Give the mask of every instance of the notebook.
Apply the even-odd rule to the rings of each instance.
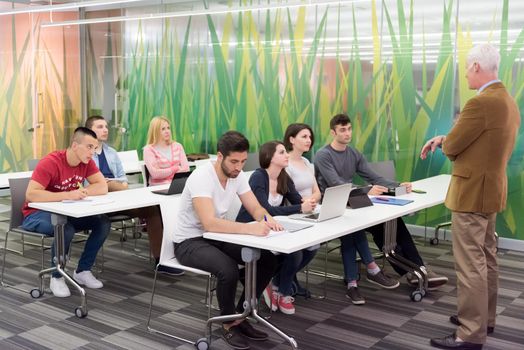
[[[413,200],[396,198],[394,197],[372,197],[371,200],[373,203],[380,204],[392,205],[403,206],[413,202]]]

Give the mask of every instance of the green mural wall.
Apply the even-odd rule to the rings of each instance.
[[[128,130],[126,147],[140,149],[145,145],[149,120],[155,115],[165,115],[174,123],[175,137],[189,152],[214,151],[217,138],[226,130],[235,129],[247,135],[254,151],[262,142],[281,138],[287,125],[293,122],[304,122],[313,126],[317,140],[314,151],[329,141],[329,118],[336,113],[347,112],[352,119],[354,130],[353,145],[373,161],[392,159],[396,162],[398,178],[402,180],[414,180],[441,173],[449,173],[451,165],[440,153],[423,162],[418,157],[419,149],[428,137],[448,132],[455,115],[474,92],[467,89],[464,70],[466,53],[473,45],[469,29],[456,22],[456,1],[442,1],[441,28],[435,62],[427,61],[425,35],[414,30],[414,18],[417,14],[416,3],[399,1],[380,1],[380,11],[373,0],[371,9],[372,47],[372,62],[363,58],[365,49],[361,45],[359,10],[352,8],[305,7],[298,10],[285,9],[230,15],[195,17],[184,20],[144,21],[134,25],[126,24],[123,41],[124,70],[118,80],[127,97],[126,125]],[[509,1],[500,1],[499,12],[501,19],[484,39],[500,45],[502,56],[500,76],[523,110],[524,106],[522,91],[524,76],[518,55],[524,41],[524,32],[520,32],[513,44],[508,45]],[[524,174],[521,130],[518,145],[508,169],[509,181],[509,207],[499,218],[497,229],[502,236],[524,239],[522,210]],[[413,223],[436,223],[449,220],[449,212],[442,206],[407,220]],[[352,33],[340,33],[336,26],[348,21],[352,23]],[[414,63],[414,46],[423,48],[422,62]],[[308,16],[316,17],[315,28],[306,25]],[[388,42],[390,53],[385,54],[384,42]],[[328,54],[328,46],[334,45],[336,49]],[[342,45],[343,39],[351,45]]]

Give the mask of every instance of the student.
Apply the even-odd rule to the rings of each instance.
[[[148,135],[148,143],[144,148],[144,161],[150,176],[149,181],[149,185],[157,185],[170,183],[176,173],[189,171],[189,165],[182,145],[172,140],[172,136],[169,121],[168,119],[162,116],[157,116],[152,119],[149,126]]]
[[[309,160],[302,155],[309,152],[314,142],[314,135],[313,131],[309,125],[301,123],[289,124],[285,132],[283,142],[289,154],[289,162],[286,170],[293,181],[296,189],[303,198],[309,199],[317,203],[321,200],[321,194],[314,175],[313,167]],[[295,274],[293,285],[294,292],[297,295],[308,297],[312,294],[300,285]],[[307,248],[315,251],[319,246]]]
[[[271,229],[282,230],[282,228],[258,202],[250,188],[246,176],[242,171],[249,147],[249,141],[237,131],[228,131],[218,140],[216,161],[197,168],[189,177],[181,197],[181,202],[177,217],[174,235],[175,255],[182,264],[210,272],[217,277],[216,291],[221,315],[227,315],[243,311],[244,292],[235,308],[235,299],[237,284],[240,278],[239,264],[244,264],[241,257],[242,247],[231,243],[204,239],[202,234],[207,231],[235,234],[267,235]],[[254,340],[266,340],[269,335],[253,328],[247,320],[238,320],[233,322],[223,323],[222,336],[229,345],[236,349],[249,349],[249,345],[244,337]],[[274,255],[267,251],[261,251],[261,256],[257,263],[256,297],[258,298],[275,272],[276,262]],[[235,196],[239,197],[242,204],[257,222],[250,224],[229,221],[224,218]]]
[[[22,228],[29,231],[38,232],[50,236],[54,236],[54,227],[51,221],[51,213],[28,207],[28,202],[47,202],[67,200],[80,200],[87,197],[106,194],[108,190],[106,182],[92,159],[94,153],[98,145],[96,134],[83,126],[74,130],[70,145],[67,149],[55,151],[41,159],[32,174],[26,193],[26,202],[22,210],[24,217]],[[83,230],[91,230],[73,277],[79,284],[84,285],[88,288],[103,288],[103,283],[94,277],[91,270],[99,250],[103,245],[110,231],[110,222],[106,215],[96,215],[79,218],[68,218],[64,228],[64,243],[67,254],[75,232]],[[70,291],[66,284],[64,278],[57,272],[53,272],[50,282],[50,289],[56,297],[70,297]],[[51,246],[52,266],[54,266],[55,246]],[[86,180],[90,184],[85,187],[81,184]]]
[[[310,212],[316,207],[316,200],[309,198],[303,199],[296,190],[293,182],[285,170],[288,165],[289,156],[283,143],[279,141],[270,141],[260,146],[259,155],[260,168],[256,169],[249,179],[249,184],[259,203],[273,216]],[[316,250],[304,249],[293,253],[276,255],[279,262],[279,269],[269,285],[264,291],[264,298],[269,307],[274,311],[278,309],[285,314],[295,314],[292,293],[292,285],[295,274],[308,264],[315,255]],[[242,205],[236,220],[242,222],[250,222],[255,220]],[[284,204],[289,201],[289,205]]]
[[[110,192],[124,190],[128,189],[128,181],[120,159],[116,150],[107,144],[109,133],[109,129],[107,121],[101,116],[90,116],[85,123],[85,127],[95,132],[100,145],[93,156],[93,160],[100,170],[106,181]],[[117,213],[134,217],[138,217],[145,220],[147,224],[147,232],[150,245],[151,254],[155,260],[155,265],[158,264],[160,255],[163,232],[163,225],[159,206],[151,206],[142,208],[129,210]],[[183,275],[185,271],[161,265],[158,269],[158,272],[174,275]]]
[[[388,187],[400,185],[396,182],[383,178],[371,170],[364,156],[359,152],[349,146],[352,138],[352,129],[351,122],[348,116],[344,114],[334,115],[330,122],[331,134],[334,140],[317,152],[315,156],[315,172],[319,186],[322,192],[326,187],[352,182],[356,173],[373,186],[368,194],[372,195],[379,195],[387,191]],[[411,236],[402,219],[397,218],[397,244],[396,253],[423,267],[424,263],[420,256]],[[365,229],[373,234],[373,238],[379,249],[383,249],[384,235],[384,225],[381,224]],[[447,277],[438,275],[427,268],[429,288],[433,289],[448,282]],[[405,270],[393,264],[396,272],[402,276],[408,274]],[[410,285],[418,281],[411,276],[406,276]],[[399,184],[407,187],[408,192],[412,191],[410,182]]]

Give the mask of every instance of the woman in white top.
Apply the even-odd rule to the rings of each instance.
[[[285,169],[293,181],[296,189],[304,200],[310,199],[315,204],[319,202],[321,198],[321,193],[315,178],[312,164],[302,154],[309,152],[314,142],[314,133],[309,125],[301,123],[295,123],[289,125],[286,129],[283,142],[289,155],[288,167]],[[294,276],[293,288],[296,295],[310,297],[310,292],[306,289],[301,287],[296,276]],[[304,268],[310,262],[314,255],[313,253],[308,261],[304,260],[301,265],[300,269]],[[319,245],[308,248],[311,250],[318,251]]]

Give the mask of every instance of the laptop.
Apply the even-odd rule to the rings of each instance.
[[[155,194],[166,195],[171,195],[178,194],[182,193],[183,190],[186,182],[191,172],[180,172],[175,174],[168,189],[150,191]]]
[[[325,191],[320,212],[312,214],[294,214],[289,216],[289,218],[314,222],[320,222],[341,216],[345,211],[348,198],[352,185],[350,184],[345,184],[327,188]]]
[[[364,186],[362,187],[357,187],[352,189],[349,195],[347,204],[351,209],[356,209],[369,206],[374,206],[367,194],[372,186]]]

